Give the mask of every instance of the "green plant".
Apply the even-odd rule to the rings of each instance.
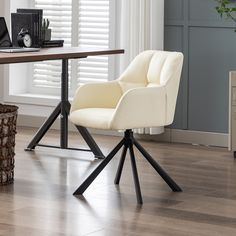
[[[49,19],[43,19],[42,28],[42,30],[47,30],[49,27],[50,23]]]
[[[49,19],[43,19],[42,26],[42,34],[41,32],[42,36],[42,39],[43,41],[47,41],[51,40],[51,29],[49,29],[50,22]]]
[[[219,13],[221,17],[225,16],[230,19],[234,21],[235,23],[236,21],[236,17],[235,13],[236,11],[236,1],[234,0],[215,0],[218,4],[218,6],[216,6],[216,9],[218,13]]]

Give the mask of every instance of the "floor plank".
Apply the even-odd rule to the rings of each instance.
[[[135,151],[144,203],[143,207],[137,205],[132,176],[130,158],[126,159],[124,169],[119,188],[113,184],[114,178],[119,160],[120,152],[82,196],[76,197],[71,194],[78,186],[101,161],[95,160],[92,153],[45,148],[41,147],[34,152],[25,152],[24,148],[30,140],[35,130],[31,129],[19,128],[16,140],[16,155],[15,180],[14,184],[0,187],[0,235],[6,236],[25,235],[35,236],[56,235],[60,236],[69,235],[111,236],[121,235],[136,236],[151,235],[178,236],[197,235],[201,236],[218,235],[236,235],[236,163],[231,154],[226,149],[178,144],[159,143],[145,141],[141,142],[150,154],[155,158],[183,189],[183,193],[172,193],[169,188],[135,149]],[[95,139],[106,155],[121,138],[95,135]],[[78,134],[71,133],[69,137],[71,146],[85,148],[87,147]],[[57,145],[59,133],[51,130],[43,142]]]

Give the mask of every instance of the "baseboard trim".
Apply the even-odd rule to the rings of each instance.
[[[175,129],[165,128],[165,132],[163,134],[155,135],[145,135],[135,134],[135,138],[151,141],[167,142],[176,143],[182,143],[199,145],[212,146],[224,147],[228,147],[228,134],[222,133],[215,133],[198,131],[186,130],[181,130]],[[44,117],[40,117],[24,115],[18,115],[18,126],[23,127],[28,127],[37,128],[41,126],[45,119]],[[123,134],[122,132],[102,130],[89,129],[92,134],[108,135],[115,136],[122,136]],[[58,130],[60,127],[59,119],[53,124],[52,129]],[[71,124],[69,124],[69,130],[75,132],[76,128]]]

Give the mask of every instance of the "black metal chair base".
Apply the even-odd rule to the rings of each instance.
[[[82,195],[85,191],[95,179],[112,159],[123,146],[123,149],[120,161],[116,175],[114,183],[119,184],[127,152],[128,148],[129,149],[131,161],[132,170],[136,193],[137,201],[139,205],[143,203],[140,185],[138,175],[134,152],[132,147],[135,146],[158,173],[174,192],[182,192],[181,188],[177,184],[161,167],[145,150],[138,142],[134,139],[132,130],[126,130],[124,137],[120,142],[110,153],[98,166],[89,176],[79,187],[74,193],[74,195]]]

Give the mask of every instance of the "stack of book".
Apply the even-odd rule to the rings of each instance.
[[[27,29],[32,38],[32,47],[41,47],[42,40],[41,37],[42,37],[41,30],[42,26],[43,10],[39,9],[17,9],[17,13],[13,13],[11,14],[12,26],[12,42],[14,46],[18,46],[17,37],[22,28]]]

